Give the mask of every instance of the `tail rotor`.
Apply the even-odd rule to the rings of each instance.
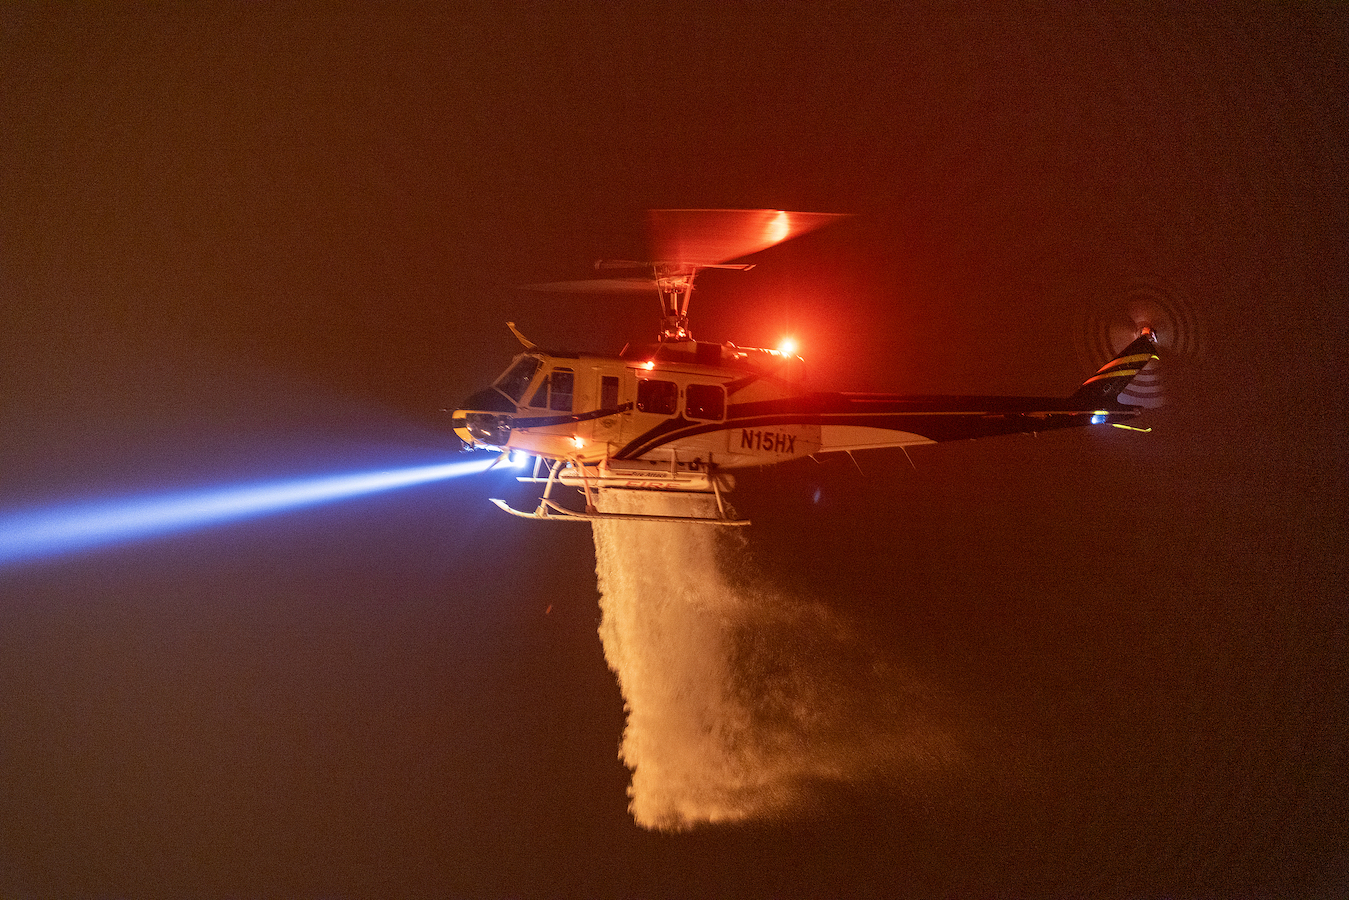
[[[1119,396],[1120,402],[1146,408],[1156,408],[1173,399],[1167,385],[1177,368],[1196,363],[1203,356],[1204,344],[1198,323],[1183,295],[1175,288],[1162,282],[1139,280],[1117,295],[1097,302],[1084,313],[1077,329],[1077,352],[1084,369],[1094,370],[1114,358],[1131,343],[1144,335],[1151,336],[1159,358],[1151,360]],[[1162,376],[1164,365],[1168,375],[1165,383]]]

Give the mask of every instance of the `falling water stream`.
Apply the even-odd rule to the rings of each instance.
[[[696,525],[608,521],[593,524],[602,617],[600,633],[607,662],[617,675],[628,715],[620,755],[631,772],[630,809],[638,824],[652,829],[684,829],[703,823],[783,817],[808,809],[828,786],[907,782],[934,771],[954,750],[925,712],[921,687],[885,660],[847,622],[821,603],[790,596],[750,570],[739,530]],[[673,515],[710,515],[714,500],[698,496],[662,496],[615,490],[601,493],[603,511]]]

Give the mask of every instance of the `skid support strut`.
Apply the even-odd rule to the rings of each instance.
[[[537,461],[533,476],[517,479],[527,483],[544,483],[544,489],[537,507],[532,513],[514,509],[502,500],[493,498],[492,502],[505,511],[517,517],[548,521],[644,521],[742,527],[750,524],[749,520],[730,518],[723,496],[722,480],[713,472],[706,472],[706,478],[688,482],[692,486],[680,488],[676,461],[672,458],[668,481],[658,486],[647,487],[649,474],[639,471],[625,472],[603,465],[588,467],[574,460],[557,460],[550,462],[548,476],[542,479]],[[654,494],[686,493],[703,494],[711,493],[715,499],[717,511],[716,516],[685,516],[608,513],[598,511],[597,492],[604,487]],[[565,473],[567,485],[578,488],[586,499],[584,512],[568,508],[552,498],[553,486],[563,482]]]

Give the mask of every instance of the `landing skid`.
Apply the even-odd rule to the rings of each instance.
[[[592,512],[581,512],[569,509],[549,499],[541,500],[539,507],[533,512],[526,512],[512,508],[502,500],[493,498],[491,501],[504,511],[518,517],[535,520],[591,522],[596,521],[635,521],[697,524],[738,527],[751,525],[750,520],[713,517],[650,515]]]
[[[678,516],[599,512],[596,507],[596,495],[599,485],[591,482],[595,479],[588,475],[585,467],[578,464],[574,468],[580,475],[580,488],[585,497],[586,507],[584,512],[571,509],[552,500],[550,496],[565,465],[569,465],[564,459],[551,462],[547,479],[539,478],[539,467],[542,461],[536,458],[534,477],[517,479],[523,482],[545,484],[543,495],[537,508],[531,513],[512,508],[502,500],[494,498],[490,501],[511,515],[534,520],[591,522],[596,521],[633,521],[713,525],[735,527],[751,525],[749,520],[728,518],[719,480],[710,473],[706,480],[716,501],[717,516]],[[667,495],[673,491],[666,489],[651,490],[624,486],[622,490],[648,494]],[[676,464],[672,459],[671,477],[676,473]],[[702,491],[684,489],[690,493],[706,493]]]

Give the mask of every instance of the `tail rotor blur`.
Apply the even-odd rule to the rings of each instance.
[[[1152,360],[1119,397],[1120,402],[1146,408],[1155,408],[1175,401],[1174,392],[1167,384],[1173,384],[1174,373],[1201,360],[1204,349],[1202,333],[1186,299],[1175,287],[1159,281],[1137,281],[1118,294],[1095,303],[1082,315],[1076,329],[1078,357],[1085,370],[1094,370],[1115,357],[1134,340],[1145,334],[1152,336],[1159,358]]]

